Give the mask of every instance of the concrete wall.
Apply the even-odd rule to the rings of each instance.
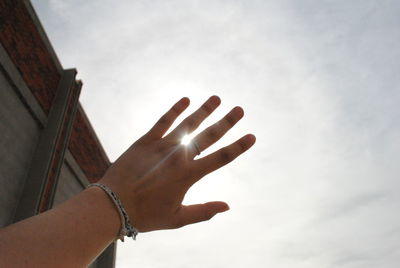
[[[15,210],[19,200],[26,173],[30,165],[30,161],[36,147],[40,132],[40,127],[19,96],[5,76],[4,72],[0,72],[0,146],[1,150],[0,167],[0,227],[5,226],[12,223]]]
[[[66,161],[64,161],[59,178],[58,184],[56,192],[54,201],[53,206],[55,206],[69,199],[83,190],[83,186],[79,180],[77,178],[73,171],[69,165]]]

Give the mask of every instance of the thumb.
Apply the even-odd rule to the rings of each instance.
[[[182,205],[176,216],[177,216],[176,221],[177,228],[190,224],[209,220],[217,214],[229,210],[229,206],[225,202],[216,201],[212,202],[209,202],[202,204],[189,205],[189,206]]]

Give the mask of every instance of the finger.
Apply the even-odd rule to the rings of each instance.
[[[176,140],[180,140],[183,136],[192,132],[218,107],[221,102],[219,96],[212,96],[197,110],[180,123],[167,137]]]
[[[151,129],[147,134],[149,137],[156,138],[161,138],[167,131],[171,126],[178,116],[189,106],[190,100],[186,97],[185,97],[180,100],[167,112],[163,115]]]
[[[240,107],[235,107],[226,115],[219,121],[206,129],[200,133],[193,139],[194,143],[198,148],[192,148],[195,150],[191,150],[192,154],[192,157],[194,157],[207,148],[219,140],[228,131],[243,117],[244,113],[243,109]]]
[[[182,206],[178,212],[176,216],[174,227],[177,228],[190,224],[209,220],[217,214],[229,210],[229,206],[224,202],[214,201],[215,202],[210,202],[203,204],[198,204],[186,206]]]
[[[193,166],[194,172],[200,175],[194,180],[197,180],[209,173],[214,171],[229,163],[253,146],[256,140],[255,136],[251,134],[248,134],[235,142],[227,146],[222,148],[215,152],[209,155],[194,161]]]

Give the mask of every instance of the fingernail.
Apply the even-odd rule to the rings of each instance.
[[[247,138],[246,136],[246,142],[247,142],[252,145],[253,144],[256,142],[256,138],[255,135],[251,134],[248,134]]]
[[[225,204],[225,205],[221,210],[219,213],[220,213],[230,210],[230,208],[228,204]]]
[[[211,103],[215,105],[219,105],[221,102],[220,98],[218,96],[214,95],[210,97],[210,99]]]
[[[236,115],[241,117],[242,116],[244,115],[244,110],[240,107],[238,106],[234,108],[234,111]]]
[[[179,102],[179,107],[180,107],[182,108],[187,106],[190,102],[189,98],[185,97],[183,97]]]

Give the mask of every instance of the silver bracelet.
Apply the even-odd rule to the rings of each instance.
[[[116,207],[120,215],[121,223],[121,227],[118,238],[123,242],[124,242],[124,236],[132,237],[135,241],[138,234],[138,230],[134,227],[132,226],[130,222],[129,217],[120,200],[116,194],[108,187],[102,184],[98,183],[88,184],[87,188],[94,186],[98,187],[104,190],[111,199]]]

